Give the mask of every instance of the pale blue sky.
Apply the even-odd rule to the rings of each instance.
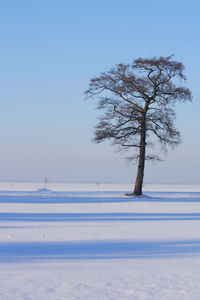
[[[154,0],[103,0],[99,1],[91,0],[63,1],[65,0],[38,0],[30,1],[2,0],[0,4],[0,24],[1,84],[0,135],[1,139],[0,156],[0,179],[17,180],[39,180],[45,175],[51,180],[76,181],[92,180],[101,181],[133,182],[136,166],[127,166],[120,153],[114,153],[114,149],[107,144],[97,145],[90,143],[98,114],[92,101],[84,101],[83,91],[88,87],[90,78],[118,63],[129,62],[138,57],[148,57],[174,54],[176,59],[184,63],[188,80],[187,84],[191,89],[194,97],[193,103],[177,107],[177,127],[181,130],[183,143],[174,151],[169,153],[164,163],[147,163],[145,182],[200,183],[200,162],[199,158],[200,142],[199,134],[200,122],[200,87],[199,83],[200,73],[200,20],[199,16],[200,4],[199,0],[170,0],[166,1]]]

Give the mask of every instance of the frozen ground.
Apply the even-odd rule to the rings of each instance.
[[[50,192],[38,192],[39,185],[35,183],[0,183],[0,300],[47,300],[98,300],[177,299],[200,299],[200,186],[161,186],[145,185],[145,197],[137,199],[123,197],[124,193],[131,190],[131,185],[59,184],[49,184]]]

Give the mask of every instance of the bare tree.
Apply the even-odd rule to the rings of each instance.
[[[156,140],[162,145],[165,150],[167,145],[173,147],[180,143],[180,133],[174,126],[174,120],[176,116],[173,105],[177,102],[184,102],[191,101],[192,96],[190,90],[182,85],[182,82],[186,80],[184,73],[184,67],[182,63],[173,60],[173,56],[168,57],[163,57],[147,59],[138,58],[131,64],[119,64],[114,67],[110,71],[101,73],[99,77],[92,78],[88,89],[85,93],[87,97],[93,97],[98,98],[98,108],[104,111],[96,127],[94,141],[98,143],[108,140],[112,141],[112,145],[119,145],[121,149],[132,150],[131,158],[138,160],[138,167],[133,195],[142,195],[142,187],[144,174],[145,160],[150,159],[158,159],[157,155],[146,152],[155,144]]]

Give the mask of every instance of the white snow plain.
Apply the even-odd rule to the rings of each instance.
[[[200,299],[200,186],[145,185],[143,198],[125,197],[123,193],[131,191],[132,185],[102,184],[48,184],[49,192],[39,192],[40,185],[36,183],[0,183],[0,300],[7,300],[108,300],[140,300],[160,299],[186,300]]]

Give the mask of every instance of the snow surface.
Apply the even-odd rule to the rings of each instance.
[[[125,197],[123,193],[131,191],[132,185],[80,184],[48,184],[49,191],[41,192],[37,190],[42,187],[37,183],[10,183],[0,182],[0,300],[7,300],[41,300],[76,300],[97,300],[174,299],[200,299],[200,186],[172,185],[145,185],[143,198]]]

